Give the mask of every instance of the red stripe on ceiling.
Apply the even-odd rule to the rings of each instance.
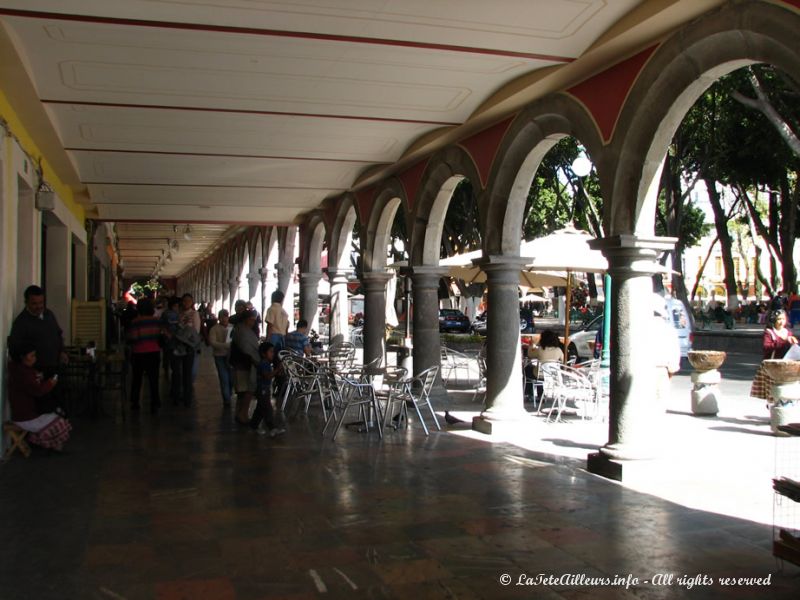
[[[269,116],[277,116],[345,120],[403,123],[445,126],[458,126],[463,123],[451,121],[436,121],[381,117],[372,117],[352,115],[346,115],[276,111],[271,111],[209,107],[162,105],[82,101],[47,99],[41,99],[42,104],[89,106],[109,108],[142,109],[207,112]]]
[[[464,140],[459,143],[471,156],[478,170],[481,180],[481,187],[484,187],[488,181],[492,165],[498,149],[514,117],[512,116],[499,123],[480,132]]]
[[[604,140],[608,142],[612,137],[617,120],[629,92],[646,62],[658,46],[653,46],[630,58],[566,90],[586,106],[596,123]]]
[[[206,184],[157,183],[145,182],[93,181],[81,181],[81,184],[86,185],[128,186],[181,187],[214,188],[223,189],[227,188],[234,189],[266,189],[289,190],[303,190],[322,191],[337,192],[346,191],[345,188],[325,187],[300,187],[278,186],[240,185]]]
[[[196,224],[244,225],[273,226],[281,227],[294,225],[294,223],[288,222],[241,221],[204,220],[203,220],[192,219],[191,223]],[[160,219],[120,219],[109,217],[92,217],[92,221],[104,222],[127,223],[146,223],[159,224],[166,223],[170,224],[175,223],[185,223],[185,221],[168,220]]]
[[[417,192],[429,161],[429,157],[417,163],[399,175],[398,176],[405,190],[408,203],[408,211],[413,213]]]
[[[0,15],[28,18],[70,21],[99,24],[197,31],[249,35],[302,39],[348,43],[398,47],[484,55],[563,63],[573,62],[575,59],[571,57],[488,48],[420,42],[392,39],[319,33],[204,24],[198,23],[188,23],[82,15],[40,11],[0,8]]]
[[[263,155],[212,153],[186,152],[119,149],[88,148],[66,147],[63,150],[74,152],[107,153],[144,154],[179,156],[235,158],[259,159],[274,160],[291,160],[304,161],[327,162],[360,163],[373,165],[392,164],[387,162],[376,162],[363,160],[324,158],[303,157],[295,156]]]

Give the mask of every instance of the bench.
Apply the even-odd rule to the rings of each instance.
[[[8,421],[3,424],[3,432],[8,435],[11,441],[9,446],[5,453],[5,459],[8,459],[18,449],[24,457],[28,458],[31,453],[31,449],[25,438],[27,437],[28,431],[24,430],[12,422]]]

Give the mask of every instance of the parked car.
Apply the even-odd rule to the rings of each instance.
[[[686,306],[676,298],[668,297],[665,301],[669,321],[676,330],[680,347],[681,357],[687,357],[693,343],[693,333],[691,323]],[[570,334],[569,353],[578,355],[580,361],[594,357],[594,343],[598,331],[603,325],[603,317],[600,315]]]
[[[676,298],[668,297],[666,300],[666,307],[669,319],[676,331],[680,345],[681,357],[687,357],[689,352],[692,348],[693,340],[694,336],[692,328],[692,323],[687,308],[683,302]]]
[[[488,315],[488,311],[485,311],[474,320],[471,325],[471,329],[474,334],[483,336],[487,336]],[[521,315],[520,318],[520,331],[524,333],[532,333],[534,329],[533,326],[533,318],[530,322]]]
[[[439,332],[453,332],[468,333],[471,327],[469,319],[460,310],[454,309],[439,309]]]
[[[591,359],[594,354],[594,344],[597,332],[602,327],[603,321],[602,315],[599,315],[570,333],[570,341],[568,350],[568,354],[578,356],[579,360]]]

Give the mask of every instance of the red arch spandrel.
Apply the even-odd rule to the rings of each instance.
[[[477,168],[481,178],[481,187],[484,187],[488,181],[494,159],[506,133],[509,127],[516,115],[512,116],[464,140],[459,144],[467,151],[472,158]]]
[[[417,163],[405,171],[398,175],[406,193],[406,197],[409,205],[408,209],[413,212],[416,195],[426,168],[428,163],[428,158]]]
[[[629,92],[640,73],[657,46],[653,46],[630,58],[578,84],[567,91],[585,106],[595,121],[603,140],[607,143],[613,136],[614,130],[618,118]]]
[[[373,186],[366,189],[358,191],[355,194],[359,215],[359,219],[361,223],[368,223],[371,212],[373,208],[375,197],[375,187]]]

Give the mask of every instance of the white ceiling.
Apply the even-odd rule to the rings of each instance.
[[[607,30],[641,2],[637,0],[382,0],[284,0],[0,0],[0,17],[82,185],[89,191],[90,212],[105,220],[279,224],[291,223],[327,198],[349,189],[371,167],[397,162],[419,137],[463,124],[489,98],[515,79],[546,67],[562,66],[579,57]],[[126,258],[128,226],[118,230],[127,274],[146,274]],[[209,246],[219,242],[218,235],[209,230]],[[179,273],[175,260],[168,271]]]

